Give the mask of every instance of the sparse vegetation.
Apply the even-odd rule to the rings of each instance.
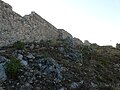
[[[25,45],[25,43],[20,41],[18,41],[14,43],[13,46],[15,48],[19,50],[23,50]]]
[[[21,67],[20,62],[16,57],[10,57],[10,61],[8,61],[5,65],[6,73],[9,78],[14,78],[12,79],[17,78],[19,71]]]
[[[102,87],[106,89],[105,84],[108,84],[110,88],[111,87],[115,87],[115,84],[119,82],[117,81],[120,80],[120,76],[118,74],[118,69],[114,69],[114,65],[120,63],[120,50],[116,49],[112,47],[104,46],[93,45],[91,46],[83,45],[79,46],[76,48],[68,47],[67,44],[64,43],[64,39],[63,41],[53,41],[49,40],[47,41],[42,41],[39,43],[35,43],[25,44],[30,46],[33,44],[35,48],[38,44],[38,47],[36,48],[31,50],[29,46],[24,50],[26,51],[21,54],[24,54],[24,58],[26,58],[26,54],[27,52],[34,53],[34,54],[36,57],[36,59],[28,64],[37,64],[36,63],[37,59],[38,60],[46,58],[50,58],[49,57],[55,60],[62,68],[63,69],[59,72],[62,73],[62,77],[66,79],[62,80],[61,81],[59,84],[65,85],[66,83],[68,84],[72,82],[75,82],[84,81],[83,86],[78,89],[86,89],[91,83],[92,82],[96,85],[98,85],[97,88],[101,88]],[[11,57],[9,62],[6,63],[6,72],[9,78],[17,78],[20,68],[22,68],[18,59],[14,57]],[[8,57],[13,48],[7,50],[10,52],[5,53],[4,54],[5,58],[6,56],[7,55]],[[21,45],[21,42],[16,42],[16,44],[14,45],[14,49],[15,47]],[[46,85],[50,83],[45,81]],[[49,80],[48,76],[44,77]],[[78,56],[82,55],[82,59]],[[46,80],[40,79],[43,82]],[[21,49],[20,47],[18,48],[18,47],[15,49]],[[35,66],[37,67],[33,69],[35,69],[39,67]],[[28,60],[25,61],[29,62]],[[50,78],[53,79],[53,77]],[[92,88],[93,89],[97,87]],[[45,64],[46,66],[46,61]],[[25,48],[21,48],[23,49]],[[75,58],[74,56],[75,54]],[[8,53],[8,56],[7,54]],[[80,61],[81,60],[83,61]]]

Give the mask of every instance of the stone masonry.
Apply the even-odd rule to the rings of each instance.
[[[35,12],[31,12],[31,14],[27,15],[26,15],[23,17],[18,14],[12,10],[12,7],[8,4],[0,0],[0,47],[5,46],[12,44],[17,41],[30,42],[40,42],[42,40],[54,40],[52,39],[56,40],[61,38],[64,39],[68,36],[72,39],[73,39],[72,35],[67,32],[66,31],[62,29],[58,29],[44,19],[36,13]]]

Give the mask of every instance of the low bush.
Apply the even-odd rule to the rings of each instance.
[[[25,43],[20,41],[18,41],[14,43],[13,46],[15,48],[19,50],[23,50],[25,46]]]
[[[9,78],[14,78],[12,79],[17,78],[19,72],[21,67],[20,62],[17,58],[13,57],[10,57],[10,61],[8,61],[5,65],[6,73]]]

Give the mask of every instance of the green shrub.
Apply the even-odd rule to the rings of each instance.
[[[44,58],[45,58],[49,57],[49,53],[47,51],[45,52],[44,50],[43,54]]]
[[[94,49],[89,46],[85,45],[82,45],[78,47],[78,51],[79,49],[83,56],[83,60],[84,59],[90,60],[92,56],[94,53]]]
[[[10,57],[10,61],[8,61],[5,65],[6,73],[9,78],[16,78],[19,72],[20,68],[21,67],[20,62],[17,58],[13,57]]]
[[[20,41],[18,41],[14,43],[13,46],[15,48],[19,50],[23,50],[25,46],[25,43]]]

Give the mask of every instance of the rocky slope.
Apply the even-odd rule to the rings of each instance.
[[[0,50],[0,76],[1,90],[119,90],[120,88],[120,49],[118,49],[108,46],[100,46],[93,44],[89,45],[91,46],[86,45],[82,45],[78,46],[75,48],[71,47],[70,44],[69,40],[63,39],[65,40],[53,41],[42,41],[39,43],[27,43],[25,44],[21,42],[17,42],[11,46],[9,47],[2,47]]]
[[[12,11],[12,7],[8,4],[0,0],[0,90],[120,90],[120,51],[119,47],[115,48],[111,46],[100,46],[96,44],[92,44],[87,41],[86,40],[84,44],[80,39],[74,38],[66,31],[62,29],[58,29],[45,20],[33,11],[30,15],[26,15],[23,17]]]

